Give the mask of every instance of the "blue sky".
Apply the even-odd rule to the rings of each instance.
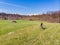
[[[0,0],[0,12],[12,13],[25,14],[40,14],[45,13],[49,11],[56,11],[60,10],[60,0]]]

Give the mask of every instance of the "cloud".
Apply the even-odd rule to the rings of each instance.
[[[22,5],[16,5],[16,4],[12,4],[12,3],[0,2],[0,5],[4,4],[2,5],[13,6],[13,8],[9,8],[10,7],[4,8],[4,7],[2,8],[0,7],[0,12],[7,12],[7,13],[18,13],[18,14],[27,14],[28,13],[28,10],[30,11],[31,9]],[[14,8],[14,9],[13,9]],[[10,9],[11,9],[11,10]],[[20,10],[19,10],[20,9]]]
[[[8,10],[3,8],[0,8],[0,12],[5,12],[3,11],[8,12]]]
[[[13,4],[4,2],[0,2],[0,4],[3,4],[13,6],[18,8],[22,8],[27,9],[27,7],[20,5]]]

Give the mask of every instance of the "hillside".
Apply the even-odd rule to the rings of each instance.
[[[0,19],[3,20],[21,20],[19,19],[28,20],[37,20],[50,22],[55,22],[60,23],[60,11],[56,11],[54,12],[49,12],[45,14],[37,15],[30,15],[32,16],[26,15],[22,15],[16,14],[12,14],[0,13]]]

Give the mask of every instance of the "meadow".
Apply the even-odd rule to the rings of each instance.
[[[33,21],[21,20],[17,20],[17,23],[15,23],[10,20],[0,20],[0,45],[60,45],[60,23],[50,23],[42,21]],[[43,22],[44,26],[46,29],[44,30],[40,28],[40,23]]]

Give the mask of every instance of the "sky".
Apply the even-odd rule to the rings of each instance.
[[[0,0],[0,12],[10,13],[15,14],[26,14],[24,15],[33,14],[40,14],[45,13],[51,11],[59,11],[60,9],[60,0]]]

